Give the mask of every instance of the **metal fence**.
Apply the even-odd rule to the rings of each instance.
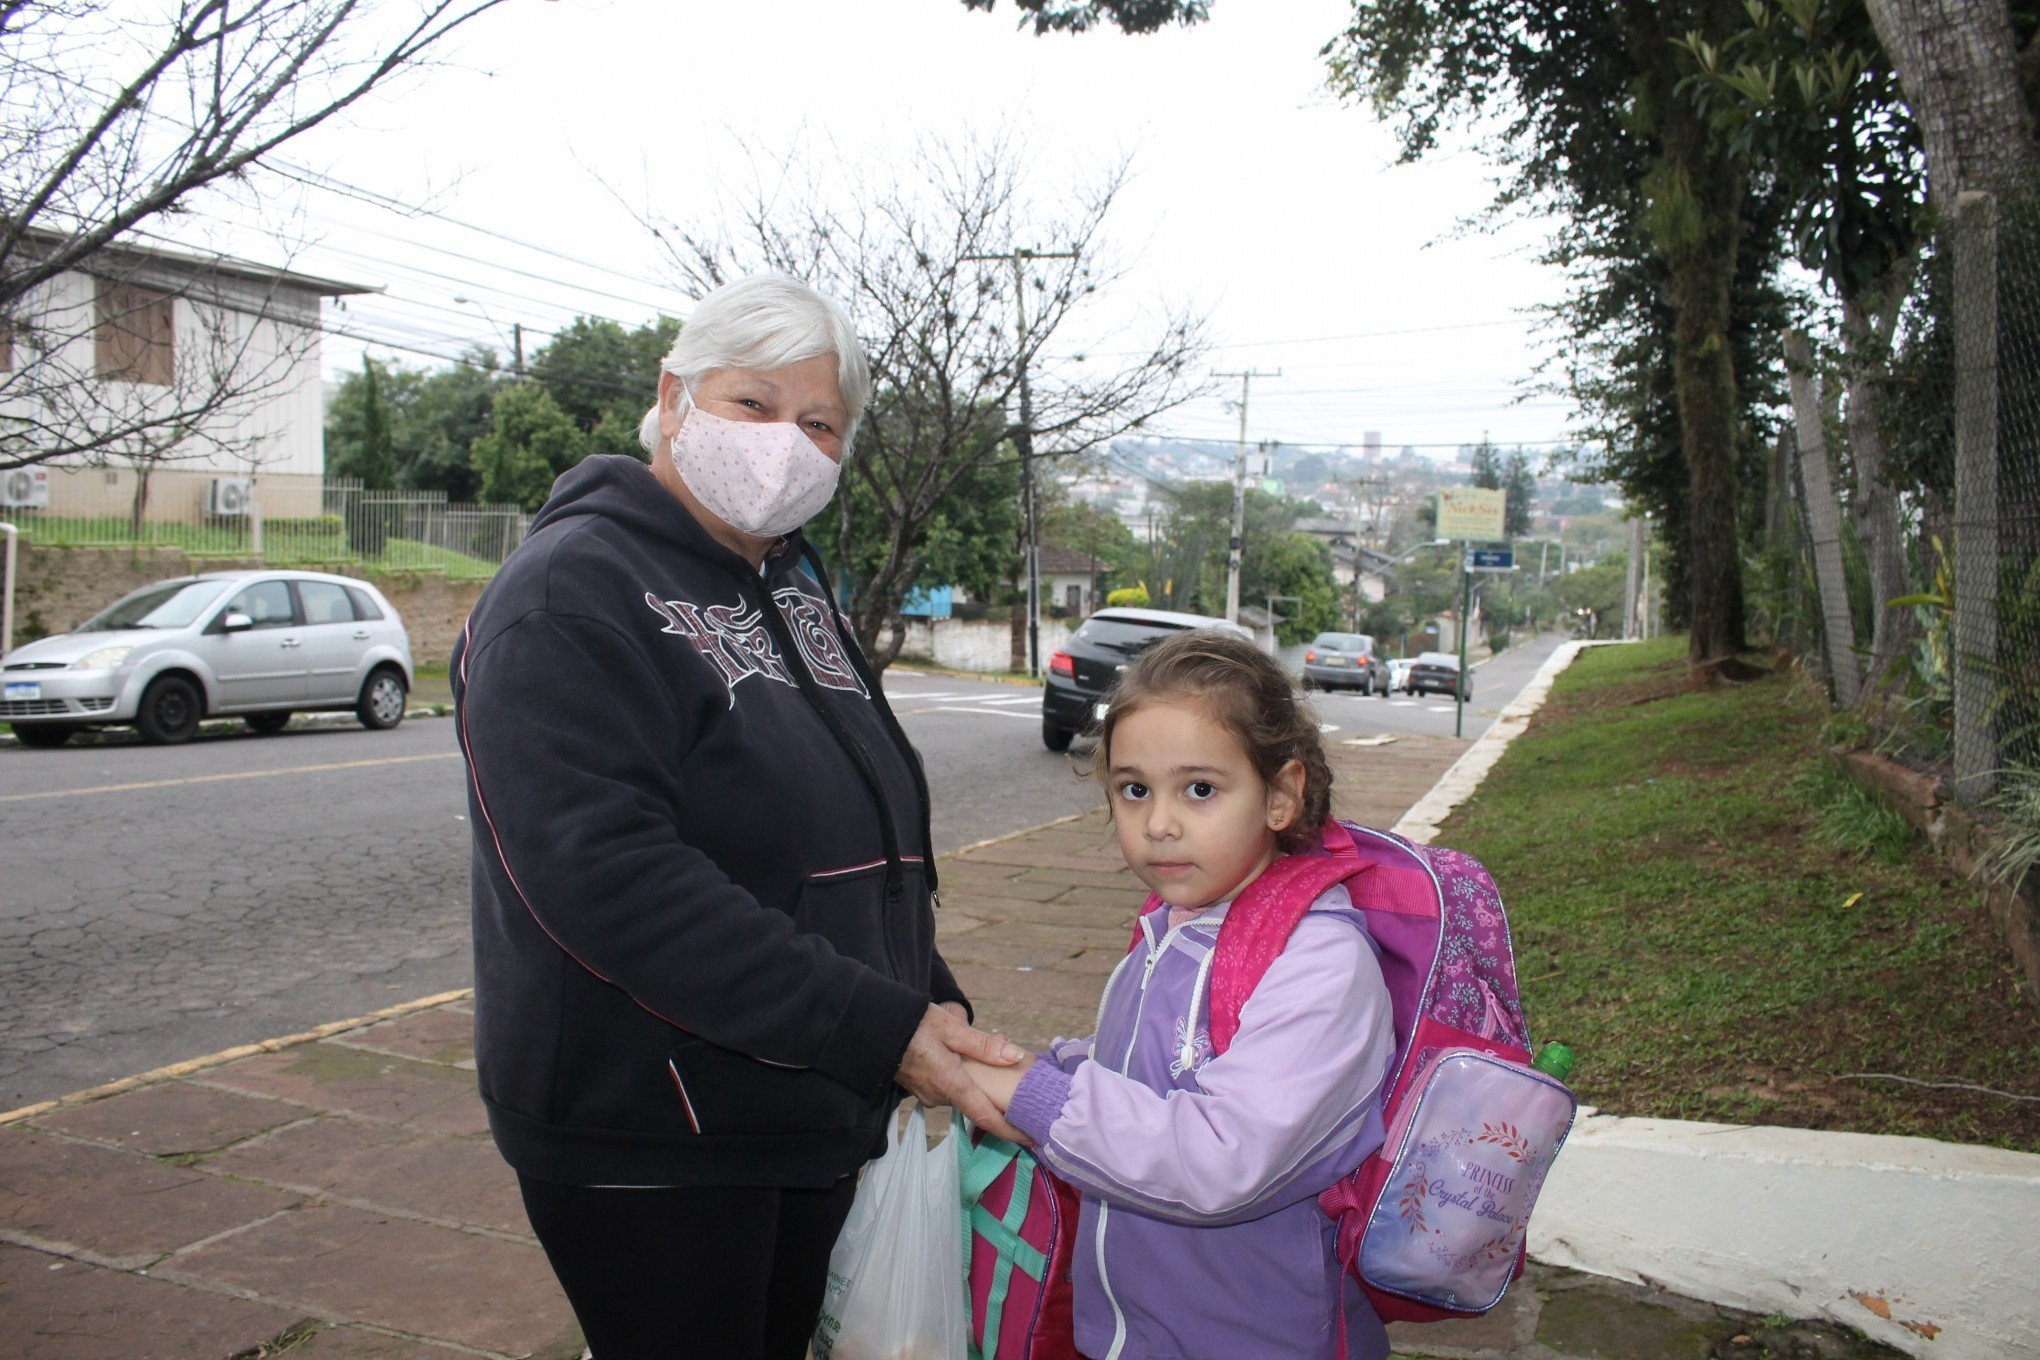
[[[2013,786],[2040,789],[2040,202],[2012,203],[1966,194],[1926,250],[1925,263],[1887,363],[1872,389],[1847,373],[1847,359],[1822,365],[1797,335],[1786,343],[1794,411],[1772,460],[1765,532],[1752,559],[1750,604],[1763,628],[1820,670],[1838,707],[1862,718],[1883,750],[1951,774],[1956,795],[1966,803],[1993,800]],[[1881,521],[1870,502],[1888,496],[1889,512]]]
[[[278,566],[329,568],[358,572],[442,572],[454,579],[487,579],[524,538],[531,517],[518,506],[450,503],[442,491],[366,491],[356,479],[328,479],[321,489],[320,513],[313,517],[267,517],[248,507],[228,515],[198,511],[184,519],[133,521],[126,516],[87,518],[23,507],[6,512],[27,542],[48,546],[178,548],[191,557],[259,561]]]
[[[1970,801],[1989,794],[2007,771],[2040,767],[2040,201],[2004,201],[1976,193],[1958,202],[1953,223],[1954,533],[1952,581],[1953,765],[1958,796]]]

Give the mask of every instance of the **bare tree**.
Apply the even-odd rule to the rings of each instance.
[[[1051,211],[1027,199],[1028,156],[1009,136],[924,140],[907,171],[866,177],[848,194],[811,176],[795,184],[760,184],[740,202],[723,206],[719,222],[660,231],[685,282],[699,292],[738,274],[769,268],[804,279],[850,306],[871,360],[875,391],[838,499],[835,556],[849,563],[853,541],[851,509],[880,518],[880,544],[856,582],[848,610],[865,650],[882,666],[896,657],[904,635],[896,625],[901,604],[916,584],[927,527],[959,482],[996,461],[1018,458],[1023,380],[1036,462],[1073,459],[1202,393],[1203,317],[1180,307],[1094,335],[1112,354],[1069,354],[1067,337],[1126,274],[1109,253],[1103,225],[1128,176],[1123,161],[1088,184],[1058,190]],[[1018,247],[1037,252],[1023,262],[1025,333],[1019,329],[1011,253]]]
[[[448,34],[504,0],[181,0],[162,19],[137,19],[132,7],[103,0],[0,0],[0,263],[0,469],[68,457],[172,457],[194,446],[187,435],[237,403],[246,403],[290,374],[292,357],[244,321],[275,318],[244,284],[196,271],[198,283],[166,281],[136,245],[150,226],[193,208],[208,188],[243,188],[284,143],[331,118],[421,59]],[[170,325],[153,309],[165,297],[186,297],[199,315],[184,328],[189,362],[150,359],[166,348],[146,328]],[[91,380],[106,375],[109,342],[135,365],[166,365],[113,386]],[[92,279],[97,299],[80,300],[75,282]],[[317,333],[316,299],[306,323]]]

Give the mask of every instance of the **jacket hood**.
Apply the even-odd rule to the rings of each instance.
[[[591,514],[616,521],[639,534],[670,543],[708,561],[748,575],[753,570],[743,558],[713,538],[688,509],[656,477],[647,464],[629,455],[592,455],[560,475],[530,526],[530,532]],[[803,539],[797,529],[776,547],[767,560],[774,574],[786,564],[799,562]]]

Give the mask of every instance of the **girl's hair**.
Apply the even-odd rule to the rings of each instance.
[[[1130,714],[1155,703],[1188,700],[1200,703],[1212,718],[1239,740],[1263,782],[1270,785],[1288,761],[1297,760],[1304,771],[1302,798],[1296,817],[1277,837],[1284,852],[1314,846],[1330,813],[1331,776],[1317,720],[1277,661],[1245,637],[1215,629],[1198,629],[1172,635],[1143,652],[1118,681],[1104,716],[1091,775],[1109,784],[1110,748],[1116,725]]]
[[[763,371],[826,355],[837,357],[839,391],[848,410],[847,428],[842,432],[843,453],[848,456],[872,388],[867,359],[847,313],[840,303],[788,275],[762,274],[738,279],[712,290],[696,305],[660,366],[694,388],[709,371],[724,368]],[[657,452],[660,415],[656,404],[640,422],[639,439],[646,452]]]

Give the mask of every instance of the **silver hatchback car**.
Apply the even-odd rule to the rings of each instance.
[[[0,659],[0,714],[24,745],[54,747],[86,727],[132,724],[149,743],[185,742],[207,716],[238,715],[256,732],[277,732],[299,710],[353,710],[364,727],[387,730],[401,723],[414,674],[409,639],[396,609],[368,582],[315,572],[272,570],[223,572],[166,580],[134,591],[70,632],[25,644]]]

